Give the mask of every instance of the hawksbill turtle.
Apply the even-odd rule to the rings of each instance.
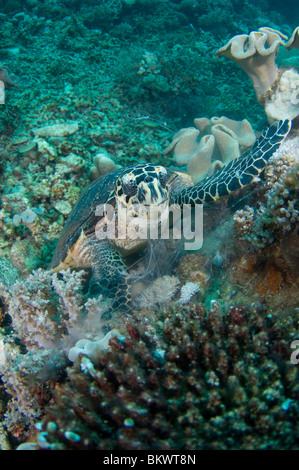
[[[186,204],[193,206],[200,204],[211,203],[259,179],[270,157],[279,147],[291,129],[291,121],[286,120],[274,123],[268,128],[248,151],[222,168],[220,171],[194,185],[190,176],[180,171],[149,163],[133,165],[127,168],[114,171],[99,178],[86,189],[78,200],[66,222],[49,268],[56,272],[67,269],[91,269],[92,276],[90,285],[97,284],[108,291],[113,300],[110,309],[130,310],[131,306],[130,277],[125,259],[127,255],[141,248],[147,240],[127,236],[125,239],[102,237],[97,237],[97,229],[105,229],[110,222],[116,226],[119,221],[120,208],[125,208],[134,218],[137,207],[164,204],[170,205],[174,204],[181,209]],[[108,207],[114,211],[113,218],[109,212]],[[100,214],[96,208],[105,208]]]

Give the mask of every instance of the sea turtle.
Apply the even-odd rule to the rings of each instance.
[[[190,176],[180,171],[149,163],[133,165],[127,168],[114,171],[99,178],[85,190],[74,207],[64,227],[50,266],[56,272],[70,268],[91,269],[92,275],[90,286],[98,284],[102,289],[106,288],[113,299],[111,309],[120,309],[129,310],[131,306],[130,278],[124,256],[138,249],[146,243],[145,239],[126,236],[125,240],[119,238],[119,225],[115,233],[117,237],[107,238],[96,234],[103,234],[109,225],[115,227],[120,219],[120,209],[125,208],[130,214],[130,222],[135,218],[137,206],[148,207],[149,205],[174,204],[181,208],[186,204],[194,205],[213,202],[257,180],[263,171],[268,160],[289,133],[291,126],[291,120],[273,123],[248,151],[222,168],[220,171],[194,185]]]

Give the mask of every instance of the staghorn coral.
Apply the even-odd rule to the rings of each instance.
[[[184,310],[170,310],[156,313],[144,312],[133,316],[122,329],[123,338],[113,338],[107,351],[99,351],[96,364],[86,357],[78,357],[74,365],[68,369],[68,380],[55,391],[55,405],[48,406],[41,431],[36,440],[36,447],[40,449],[132,450],[151,449],[162,450],[233,449],[265,448],[270,449],[295,448],[295,430],[298,405],[297,369],[289,360],[289,343],[295,335],[295,319],[290,316],[280,319],[279,315],[268,316],[255,304],[248,311],[239,306],[234,306],[222,313],[215,302],[213,308],[206,312],[200,304]]]
[[[170,145],[165,149],[164,154],[167,154],[172,151],[177,165],[182,166],[187,165],[187,171],[196,183],[208,175],[209,176],[233,159],[239,157],[241,153],[253,145],[256,139],[255,135],[251,126],[248,120],[236,121],[223,116],[221,117],[212,117],[210,120],[206,118],[195,118],[194,123],[196,128],[190,128],[182,129],[174,135],[173,139]]]

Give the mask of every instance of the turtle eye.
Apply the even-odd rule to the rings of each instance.
[[[163,188],[167,187],[166,186],[167,180],[167,173],[161,172],[159,174],[159,180],[162,187]]]
[[[131,180],[124,182],[123,183],[123,189],[124,193],[128,196],[135,196],[133,195],[137,194],[137,184],[135,180],[131,179]]]

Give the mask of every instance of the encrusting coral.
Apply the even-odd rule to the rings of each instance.
[[[294,119],[299,113],[299,74],[297,70],[293,68],[285,70],[281,69],[280,77],[274,90],[269,95],[265,97],[264,104],[265,111],[268,119],[268,122],[271,123],[278,119]]]
[[[258,31],[254,31],[247,35],[238,35],[229,40],[228,43],[216,51],[216,56],[229,58],[238,64],[252,80],[254,89],[259,102],[264,106],[269,123],[273,122],[280,119],[294,119],[299,113],[299,101],[297,97],[296,87],[299,82],[299,75],[297,70],[292,68],[287,70],[278,68],[275,60],[280,46],[284,46],[286,49],[299,48],[298,31],[298,26],[294,31],[290,39],[281,32],[265,27],[261,27]]]
[[[173,150],[175,161],[178,166],[187,166],[187,171],[196,183],[206,176],[209,176],[226,164],[238,157],[246,150],[253,145],[256,139],[255,134],[248,120],[236,121],[223,116],[222,117],[202,118],[195,118],[194,123],[196,128],[193,127],[182,129],[175,134],[171,143],[163,153],[167,154]]]

